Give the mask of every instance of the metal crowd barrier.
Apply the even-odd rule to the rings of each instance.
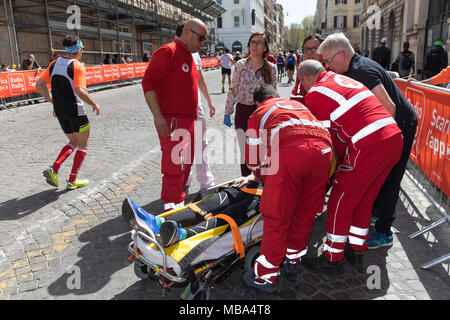
[[[415,238],[447,222],[450,222],[449,208],[450,202],[449,197],[425,174],[423,170],[410,159],[408,162],[407,169],[405,173],[411,180],[424,194],[432,204],[443,216],[442,218],[421,229],[409,235],[409,238]],[[450,252],[421,266],[422,269],[429,269],[439,264],[450,260]],[[417,82],[411,82],[415,85],[420,86],[442,92],[446,94],[450,94],[450,90],[445,88],[425,84]],[[448,148],[450,147],[449,135],[446,136],[445,146]],[[399,77],[393,73],[389,72],[392,78],[398,79]],[[447,160],[444,164],[443,172],[447,172]],[[433,169],[430,161],[430,167],[425,169],[430,169],[430,173]]]

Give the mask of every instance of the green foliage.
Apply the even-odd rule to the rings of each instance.
[[[306,37],[314,32],[314,16],[306,16],[300,24],[295,23],[291,24],[288,31],[285,35],[284,42],[285,50],[289,50],[291,49],[295,50],[300,49],[304,39]]]

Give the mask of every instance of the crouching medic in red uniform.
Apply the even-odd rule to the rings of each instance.
[[[315,118],[305,106],[298,102],[279,98],[274,88],[269,85],[264,85],[255,91],[254,100],[258,107],[249,118],[246,136],[246,163],[253,173],[246,179],[259,178],[264,185],[260,206],[264,219],[264,231],[261,243],[260,254],[253,266],[253,270],[244,273],[244,282],[250,286],[268,292],[274,292],[277,288],[277,279],[280,273],[280,264],[287,277],[295,275],[302,257],[306,254],[310,234],[313,227],[316,214],[322,212],[332,156],[331,139],[330,135],[322,123]]]
[[[157,130],[162,152],[161,166],[162,182],[161,198],[164,203],[164,211],[182,207],[184,203],[185,196],[184,189],[189,176],[194,154],[194,122],[197,118],[198,108],[198,74],[197,69],[191,53],[197,52],[206,40],[207,28],[203,22],[195,18],[187,22],[180,37],[172,42],[161,46],[154,54],[142,80],[142,84],[146,101],[153,114],[155,126]]]
[[[327,237],[322,255],[317,258],[303,260],[306,267],[329,278],[334,278],[343,274],[343,258],[362,267],[362,254],[367,248],[366,241],[369,237],[369,229],[373,204],[381,187],[390,171],[400,158],[403,141],[402,134],[395,121],[371,91],[362,84],[348,77],[325,70],[320,61],[308,60],[301,63],[299,67],[299,75],[301,83],[308,92],[305,98],[305,104],[316,118],[328,126],[331,134],[334,152],[338,157],[330,195],[327,206],[328,215],[326,223]]]

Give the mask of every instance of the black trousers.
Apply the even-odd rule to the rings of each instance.
[[[252,173],[250,169],[247,166],[245,162],[245,135],[248,125],[248,120],[250,116],[257,108],[256,104],[254,105],[246,105],[238,103],[236,106],[236,111],[234,120],[235,126],[236,131],[237,129],[237,137],[240,153],[240,163],[241,175],[245,177]]]
[[[198,207],[203,210],[215,214],[221,213],[230,216],[239,225],[241,225],[257,214],[259,213],[260,196],[247,193],[233,187],[221,191],[212,197],[206,199],[197,204]],[[189,237],[204,231],[227,224],[226,220],[213,218],[209,220],[205,220],[189,208],[187,208],[168,217],[166,219],[175,221],[185,227],[187,232],[187,236]]]
[[[373,215],[378,217],[375,227],[375,231],[382,233],[389,234],[391,226],[395,218],[395,209],[398,201],[401,183],[407,164],[413,143],[417,125],[417,121],[412,122],[397,122],[398,125],[402,132],[403,138],[403,147],[401,157],[398,163],[395,165],[386,179],[375,201],[373,208]]]

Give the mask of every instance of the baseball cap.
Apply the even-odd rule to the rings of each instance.
[[[387,38],[385,37],[384,37],[381,39],[381,43],[384,44],[388,43],[387,42]]]
[[[442,46],[443,44],[444,43],[440,40],[437,40],[432,44],[438,46]]]

